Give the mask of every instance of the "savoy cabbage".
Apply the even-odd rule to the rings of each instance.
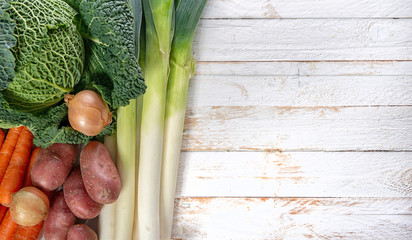
[[[45,147],[53,143],[83,143],[89,141],[91,138],[72,129],[67,122],[67,106],[62,100],[65,93],[75,93],[84,89],[92,89],[100,92],[112,111],[116,110],[120,106],[126,106],[129,101],[144,93],[146,87],[135,54],[133,11],[128,0],[59,0],[0,0],[0,128],[7,128],[23,125],[27,126],[34,134],[34,144]],[[110,134],[114,129],[115,120],[111,125],[104,129],[101,135]]]
[[[62,100],[65,94],[73,91],[75,86],[79,81],[82,73],[84,62],[84,52],[83,41],[73,22],[76,12],[64,2],[60,1],[19,0],[11,2],[8,12],[15,23],[14,33],[13,35],[17,41],[17,45],[10,49],[15,58],[15,76],[3,93],[8,103],[17,109],[29,112],[35,112],[43,110],[53,105]]]

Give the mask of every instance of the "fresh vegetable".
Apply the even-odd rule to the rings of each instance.
[[[23,128],[22,126],[20,127],[16,127],[9,129],[6,139],[0,151],[0,182],[1,182],[3,178],[9,163],[12,155],[16,146],[18,139]]]
[[[11,240],[13,236],[16,231],[18,224],[15,222],[13,220],[10,214],[10,209],[8,209],[1,223],[0,228],[0,240]]]
[[[8,209],[8,208],[2,205],[0,205],[0,224],[2,220]]]
[[[10,49],[15,59],[7,59],[1,61],[15,61],[15,68],[14,78],[2,79],[10,82],[7,87],[3,92],[3,96],[13,108],[28,112],[35,112],[42,111],[47,108],[54,105],[63,99],[64,94],[73,91],[75,86],[80,80],[84,64],[84,47],[82,38],[73,21],[76,12],[71,8],[62,0],[19,0],[7,1],[1,5],[10,4],[10,8],[6,10],[15,24],[13,36],[16,38],[17,43]]]
[[[44,222],[44,236],[46,240],[57,240],[66,239],[67,234],[71,226],[75,224],[76,220],[76,216],[70,210],[65,201],[63,191],[59,190],[56,194],[51,204],[51,207],[48,216]]]
[[[24,127],[19,137],[14,151],[9,164],[0,185],[0,203],[5,206],[10,206],[11,200],[11,196],[22,187],[23,182],[26,169],[30,156],[31,149],[32,145],[33,136],[26,126]]]
[[[3,130],[4,129],[0,129],[0,150],[2,146],[5,138],[5,134]]]
[[[25,187],[13,194],[12,199],[10,206],[10,213],[13,220],[17,223],[22,226],[33,226],[38,224],[46,218],[49,211],[49,200],[46,194],[39,189],[30,185],[29,187]]]
[[[138,195],[136,215],[138,224],[134,227],[140,239],[170,239],[172,226],[175,189],[183,128],[186,108],[186,102],[189,80],[194,74],[195,61],[192,57],[192,44],[196,28],[200,19],[201,14],[206,4],[206,0],[179,0],[173,1],[143,0],[143,8],[145,19],[145,52],[143,68],[144,76],[149,89],[143,97],[143,104],[141,130],[138,181]]]
[[[138,119],[137,112],[137,108],[141,100],[141,96],[136,100],[131,101],[129,105],[125,107],[120,107],[117,112],[118,117],[117,124],[117,157],[116,162],[121,179],[122,187],[118,200],[116,202],[114,210],[108,212],[109,216],[104,216],[103,220],[109,218],[110,214],[114,214],[114,228],[106,230],[114,237],[111,239],[131,239],[133,232],[134,214],[136,190],[136,165],[137,167],[136,157],[138,153],[136,145],[137,139],[137,123]],[[131,35],[133,42],[134,49],[133,54],[137,60],[139,57],[139,50],[140,30],[142,18],[142,8],[140,0],[130,0],[129,5],[133,13],[133,31]]]
[[[74,95],[67,94],[64,99],[68,107],[68,117],[71,127],[80,132],[88,136],[95,136],[99,134],[102,130],[112,122],[112,115],[108,106],[108,105],[102,98],[99,94],[94,91],[90,90],[84,90]]]
[[[108,150],[103,143],[96,141],[92,141],[83,148],[80,155],[80,165],[82,178],[88,195],[96,202],[104,204],[109,204],[115,202],[119,195],[121,188],[121,183],[119,174],[115,166]]]
[[[79,150],[79,145],[69,144],[64,144],[56,143],[44,149],[41,149],[34,164],[33,168],[31,172],[31,179],[34,186],[37,186],[46,191],[52,191],[56,189],[62,185],[69,174],[78,154]]]
[[[194,76],[195,61],[192,55],[192,45],[195,31],[206,3],[206,0],[181,0],[176,2],[175,6],[176,12],[175,29],[170,60],[170,71],[167,88],[167,95],[165,119],[165,123],[161,172],[160,193],[160,239],[167,240],[171,238],[173,219],[174,200],[178,170],[183,130],[184,126],[189,79]]]
[[[100,212],[102,208],[103,204],[98,203],[91,199],[86,190],[82,179],[81,172],[79,167],[75,167],[72,171],[69,176],[66,180],[63,185],[63,191],[65,200],[68,206],[75,216],[82,219],[90,219],[96,217]]]
[[[114,239],[131,239],[133,226],[135,193],[135,174],[136,172],[135,167],[136,150],[135,146],[136,142],[136,101],[132,100],[128,106],[118,108],[117,133],[117,166],[121,179],[122,187],[116,204],[115,215],[115,222]]]
[[[98,0],[94,1],[78,0],[66,0],[67,4],[61,0],[5,0],[0,2],[0,23],[2,31],[0,38],[1,59],[0,78],[0,128],[9,128],[22,125],[27,126],[35,136],[33,144],[44,148],[54,143],[86,143],[95,138],[78,132],[69,126],[67,120],[68,109],[63,100],[63,96],[69,93],[74,94],[86,89],[98,92],[113,112],[119,107],[128,105],[130,100],[136,98],[145,92],[145,86],[137,60],[134,53],[133,30],[133,17],[131,8],[127,0]],[[115,120],[97,136],[101,137],[114,132]]]
[[[115,211],[118,201],[111,204],[105,204],[102,209],[99,215],[98,220],[98,235],[100,240],[114,240],[114,232],[116,219],[115,218]],[[108,150],[113,161],[115,165],[116,163],[117,147],[116,136],[105,136],[104,140],[104,144]]]
[[[16,232],[15,233],[13,237],[13,240],[37,240],[41,232],[43,225],[44,221],[41,221],[41,222],[34,226],[20,226],[22,225],[17,226]],[[23,186],[25,187],[32,186],[31,177],[31,171],[33,167],[36,157],[41,148],[40,147],[36,147],[32,152],[30,158],[29,163],[26,170]]]
[[[44,221],[41,221],[40,223],[34,226],[28,227],[21,226],[17,226],[17,228],[13,236],[12,240],[38,240],[40,234],[44,223]]]
[[[97,235],[91,228],[84,224],[75,224],[77,225],[73,225],[70,229],[67,236],[67,240],[80,240],[78,239],[87,240],[96,240],[98,239]]]
[[[143,9],[145,20],[145,62],[143,71],[148,89],[146,93],[143,97],[143,103],[142,112],[138,180],[138,198],[137,203],[138,209],[137,213],[138,225],[135,230],[139,239],[159,239],[159,203],[160,179],[165,108],[167,83],[169,71],[169,59],[173,35],[174,17],[174,0],[143,0]]]
[[[31,180],[31,172],[34,166],[35,161],[37,156],[41,149],[40,147],[37,147],[33,149],[30,156],[29,162],[27,166],[25,175],[23,183],[24,188],[25,187],[34,185],[33,184]]]

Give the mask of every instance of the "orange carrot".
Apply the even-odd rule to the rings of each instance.
[[[41,232],[43,225],[44,221],[41,221],[40,223],[34,226],[28,227],[26,227],[18,225],[12,240],[37,240]]]
[[[0,224],[2,220],[7,211],[8,208],[3,206],[4,205],[0,205]]]
[[[1,128],[0,131],[0,150],[1,148],[5,138],[5,134],[3,130]]]
[[[17,223],[15,223],[12,219],[10,214],[10,210],[8,210],[2,221],[1,225],[0,226],[0,240],[10,240],[13,236],[17,228]]]
[[[33,150],[32,151],[30,157],[29,162],[27,166],[27,167],[23,184],[23,187],[30,186],[32,186],[31,177],[31,171],[33,167],[36,157],[41,148],[39,147],[37,147]]]
[[[0,153],[0,182],[1,182],[10,161],[12,155],[14,151],[19,137],[23,128],[23,126],[19,127],[17,127],[9,129],[5,140],[1,148]]]
[[[43,226],[44,221],[43,221],[38,224],[34,226],[31,226],[27,227],[18,225],[15,233],[12,240],[37,240],[39,236]],[[32,186],[31,177],[31,170],[34,164],[35,159],[37,155],[41,148],[37,146],[32,152],[30,158],[29,163],[26,170],[23,186],[25,187],[28,186]]]
[[[0,186],[0,203],[6,207],[10,206],[11,198],[12,194],[19,190],[22,186],[27,165],[30,157],[30,153],[32,145],[33,136],[26,126],[24,127],[17,142],[15,150],[12,156],[1,183]]]

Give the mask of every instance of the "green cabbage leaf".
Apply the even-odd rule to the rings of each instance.
[[[138,64],[138,60],[135,54],[134,29],[134,19],[132,7],[128,0],[98,0],[94,1],[86,0],[64,0],[78,12],[79,12],[77,24],[85,41],[86,55],[88,58],[86,62],[86,67],[82,84],[93,87],[99,91],[105,100],[112,108],[116,108],[128,105],[130,99],[134,99],[141,94],[145,92],[146,87],[143,82],[142,71]]]
[[[6,10],[10,9],[10,5],[0,1],[0,45],[0,91],[5,89],[14,77],[15,58],[9,49],[16,45],[16,39],[13,35],[13,32],[15,25],[14,21],[10,17]]]

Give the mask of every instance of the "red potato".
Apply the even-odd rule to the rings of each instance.
[[[35,161],[33,168],[31,172],[31,178],[33,185],[41,188],[46,191],[52,191],[56,189],[61,186],[67,177],[77,157],[79,150],[79,145],[65,144],[55,143],[45,149],[41,149],[38,154]]]
[[[67,236],[67,240],[98,240],[97,234],[91,228],[84,224],[75,224],[77,225],[73,225],[70,229]]]
[[[86,190],[84,185],[79,167],[75,167],[72,171],[69,176],[66,180],[63,185],[63,190],[65,199],[67,204],[70,209],[78,218],[83,219],[91,219],[98,216],[103,206],[103,204],[95,202],[93,199],[91,199]]]
[[[104,204],[109,204],[115,202],[119,196],[121,188],[121,182],[119,174],[115,165],[111,158],[110,154],[105,145],[97,141],[92,141],[85,146],[81,152],[80,157],[80,163],[82,178],[88,194],[95,201]]]
[[[74,225],[76,221],[76,217],[71,211],[67,205],[65,201],[63,191],[60,190],[56,193],[51,205],[50,209],[49,214],[44,223],[44,236],[45,240],[62,240],[66,239],[70,227]]]

